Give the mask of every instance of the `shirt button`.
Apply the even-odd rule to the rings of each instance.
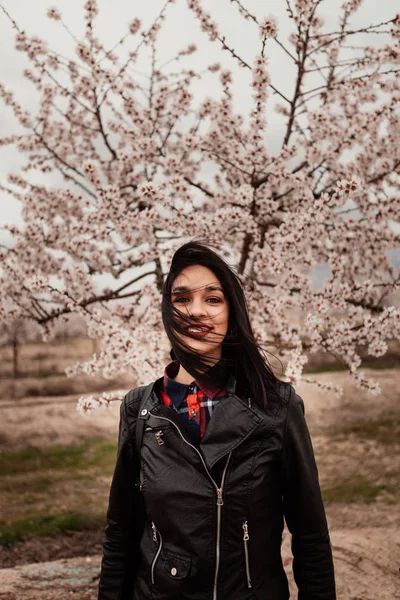
[[[171,570],[171,575],[174,576],[177,574],[177,570],[174,566]]]

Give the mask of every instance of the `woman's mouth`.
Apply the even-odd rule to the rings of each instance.
[[[200,327],[188,327],[187,330],[191,335],[195,335],[197,337],[204,337],[213,329],[206,327],[202,327],[198,326]]]

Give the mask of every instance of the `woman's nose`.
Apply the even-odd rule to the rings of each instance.
[[[202,301],[198,301],[194,300],[191,304],[190,311],[192,315],[197,316],[206,315],[206,311]]]

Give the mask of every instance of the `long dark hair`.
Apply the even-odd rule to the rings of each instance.
[[[283,382],[274,374],[262,347],[255,339],[248,314],[247,300],[239,277],[223,258],[210,248],[216,245],[204,239],[191,241],[183,245],[174,253],[169,271],[163,285],[162,300],[162,318],[164,327],[172,347],[170,354],[172,360],[177,360],[193,378],[205,387],[222,388],[229,372],[236,378],[235,394],[245,398],[250,397],[259,408],[266,409],[270,400],[279,397],[277,390],[278,384]],[[175,307],[172,301],[172,287],[176,278],[185,268],[194,265],[201,265],[210,269],[219,280],[229,305],[229,326],[228,331],[222,342],[221,359],[217,362],[197,352],[178,337],[176,333],[192,337],[186,328],[196,320]],[[191,292],[201,288],[191,288]]]

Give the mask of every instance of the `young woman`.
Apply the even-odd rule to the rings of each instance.
[[[282,382],[275,376],[254,337],[240,280],[225,261],[204,242],[192,241],[177,249],[164,285],[161,309],[164,327],[171,344],[171,360],[158,380],[130,391],[122,401],[117,460],[110,493],[98,598],[104,600],[283,600],[289,599],[288,584],[281,558],[282,533],[285,519],[292,536],[293,570],[300,600],[336,600],[335,581],[330,540],[312,445],[304,415],[304,403],[291,384]],[[140,423],[144,434],[138,445],[137,430]]]

